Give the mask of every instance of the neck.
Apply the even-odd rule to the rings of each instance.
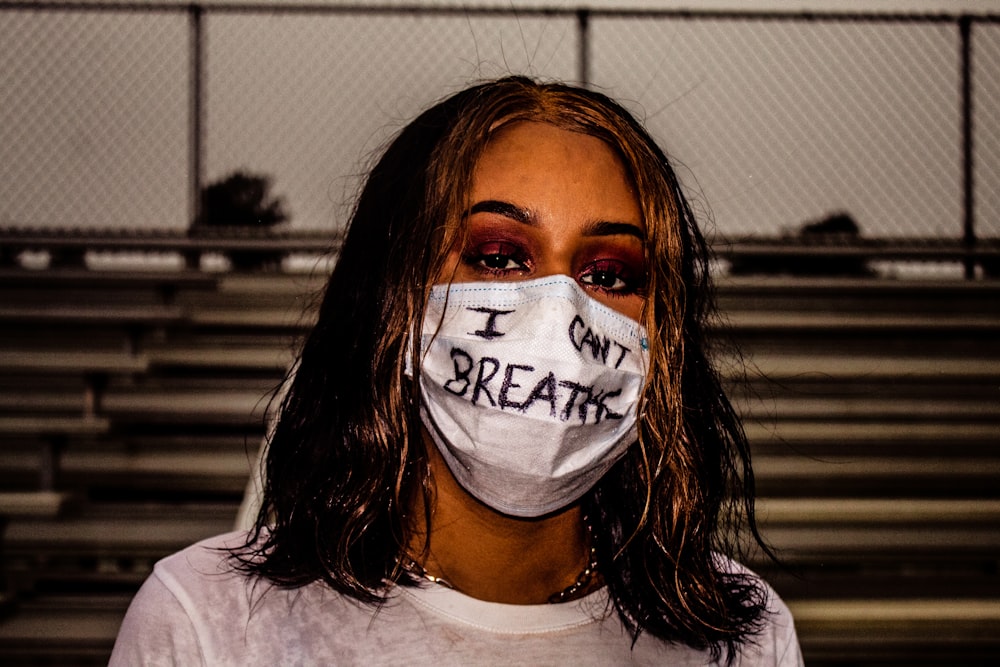
[[[410,543],[410,552],[419,567],[429,576],[442,579],[450,586],[470,596],[487,601],[515,604],[541,604],[575,584],[590,561],[589,539],[579,505],[573,505],[559,512],[535,519],[513,517],[499,513],[474,498],[457,483],[433,443],[425,439],[434,490],[430,521],[425,521],[422,503],[414,502],[415,531]],[[421,532],[428,523],[430,534]]]

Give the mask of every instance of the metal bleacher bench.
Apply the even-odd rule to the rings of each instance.
[[[1000,647],[1000,281],[898,281],[867,277],[723,276],[717,283],[722,314],[712,331],[725,381],[753,446],[762,531],[782,560],[779,566],[752,554],[749,564],[771,581],[793,609],[808,665],[994,664]],[[129,597],[156,559],[202,537],[230,529],[263,430],[268,398],[291,361],[296,341],[310,326],[324,276],[280,272],[205,272],[189,262],[183,270],[130,273],[61,266],[36,271],[10,266],[0,269],[0,307],[0,473],[10,488],[0,489],[4,567],[13,586],[0,627],[0,662],[104,664]],[[227,239],[79,237],[58,240],[54,250],[171,250],[188,256],[237,248],[317,252],[333,240]],[[15,484],[19,475],[38,469],[39,442],[58,439],[58,470],[45,485]],[[48,247],[43,236],[0,235],[7,248]],[[968,257],[961,248],[953,248],[952,259]],[[743,352],[730,355],[729,339]]]

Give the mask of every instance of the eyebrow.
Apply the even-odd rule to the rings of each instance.
[[[511,203],[497,200],[485,200],[472,205],[464,217],[468,217],[477,213],[489,213],[501,215],[520,223],[533,226],[537,224],[536,216],[529,210],[521,208]],[[626,235],[633,236],[644,243],[646,239],[643,230],[638,226],[632,223],[605,221],[599,221],[589,225],[584,234],[588,236],[603,236]]]
[[[593,224],[584,234],[588,236],[599,236],[630,235],[645,243],[646,239],[644,232],[640,227],[632,223],[605,221],[601,221]]]
[[[484,200],[473,205],[463,217],[467,217],[473,214],[480,213],[489,213],[498,214],[524,224],[533,225],[537,224],[535,217],[529,210],[520,208],[511,203],[495,200]]]

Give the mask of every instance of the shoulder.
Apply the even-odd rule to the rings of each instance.
[[[371,623],[375,610],[336,592],[320,581],[295,588],[278,586],[267,580],[240,570],[231,553],[247,543],[248,533],[238,532],[213,537],[193,545],[158,562],[129,607],[115,646],[111,665],[251,665],[280,664],[337,663],[336,656],[348,654],[359,635]]]
[[[231,550],[246,544],[247,533],[239,532],[221,535],[201,541],[159,561],[132,601],[119,631],[111,661],[111,665],[220,664],[218,657],[232,647],[228,639],[240,636],[238,628],[248,622],[255,602],[260,602],[269,586],[235,568]]]
[[[169,594],[186,615],[192,618],[203,616],[206,605],[216,606],[221,604],[242,609],[246,608],[247,594],[255,580],[237,569],[231,551],[246,544],[247,533],[235,532],[212,537],[192,545],[157,562],[144,588],[162,591]],[[142,602],[142,596],[138,595],[135,602]]]
[[[798,667],[803,665],[803,661],[792,614],[786,604],[774,590],[765,584],[768,595],[767,611],[761,630],[742,651],[748,658],[742,663],[754,665],[767,664],[782,667]]]
[[[754,580],[766,597],[766,610],[758,633],[750,638],[741,651],[737,665],[774,665],[778,667],[799,667],[803,662],[793,618],[791,611],[775,590],[769,584],[753,571],[732,559],[722,556],[717,556],[719,570],[733,574],[748,577]]]
[[[197,587],[192,593],[203,590],[205,586],[218,587],[231,586],[246,578],[233,567],[232,550],[246,545],[248,534],[244,532],[232,532],[206,539],[192,545],[161,560],[155,564],[152,576],[160,581],[174,592],[181,593],[192,587]]]
[[[229,547],[238,545],[245,535],[227,534],[198,543],[160,561],[133,599],[120,628],[111,659],[111,665],[207,664],[201,639],[204,630],[203,615],[198,608],[210,606],[208,600],[220,598],[224,601],[235,596],[224,591],[235,589],[238,581],[236,573],[226,569]]]

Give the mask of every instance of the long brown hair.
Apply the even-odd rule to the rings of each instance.
[[[413,502],[430,503],[418,413],[419,360],[410,339],[415,322],[421,322],[429,289],[451,244],[461,242],[460,212],[466,209],[474,166],[496,130],[518,120],[540,121],[601,138],[618,153],[635,186],[647,231],[647,301],[642,315],[650,338],[651,368],[639,405],[639,441],[583,500],[592,521],[602,573],[619,616],[636,637],[641,632],[731,657],[759,626],[766,607],[765,590],[757,580],[728,568],[717,553],[735,554],[735,527],[743,525],[760,544],[753,513],[754,492],[748,444],[705,351],[705,329],[711,306],[706,246],[668,160],[645,130],[625,109],[604,95],[576,87],[512,77],[467,88],[432,107],[403,129],[372,169],[360,195],[321,306],[318,323],[306,341],[267,452],[264,504],[245,548],[236,554],[242,568],[289,587],[321,580],[340,592],[371,603],[383,600],[387,582],[412,583],[399,565],[412,530],[407,513]],[[403,373],[408,362],[415,369],[412,378]]]

